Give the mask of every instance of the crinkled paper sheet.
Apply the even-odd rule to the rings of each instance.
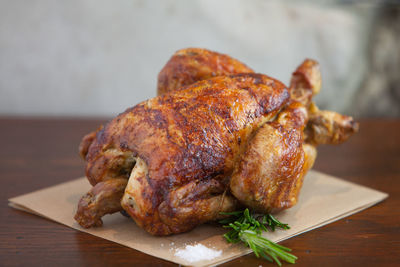
[[[202,266],[217,265],[252,252],[241,244],[228,244],[221,235],[227,231],[215,224],[203,225],[187,233],[165,237],[153,237],[140,228],[131,220],[119,214],[108,215],[103,218],[103,228],[82,229],[73,219],[78,201],[91,187],[85,177],[74,180],[10,199],[9,206],[41,216],[73,228],[126,246],[156,257],[183,265]],[[385,199],[388,195],[384,193],[359,185],[348,182],[316,171],[310,171],[306,176],[298,204],[294,207],[277,215],[276,218],[291,225],[290,230],[278,230],[272,233],[265,233],[265,237],[273,241],[278,242],[333,222],[367,208]],[[217,250],[222,250],[221,256],[212,260],[190,263],[178,257],[174,256],[176,249],[182,248],[189,244],[193,245],[199,243]]]

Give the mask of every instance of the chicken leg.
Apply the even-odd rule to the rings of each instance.
[[[266,123],[260,127],[253,138],[249,142],[246,151],[242,154],[238,164],[236,165],[230,181],[230,188],[234,196],[246,206],[263,213],[274,213],[293,206],[297,202],[297,198],[301,188],[304,176],[313,163],[308,159],[313,155],[306,155],[303,146],[303,130],[307,121],[307,112],[305,107],[299,102],[293,102],[280,113],[275,121]]]

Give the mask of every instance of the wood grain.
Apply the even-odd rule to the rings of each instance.
[[[42,218],[9,208],[6,199],[25,193],[72,179],[83,175],[83,162],[78,158],[77,147],[82,136],[97,127],[106,120],[82,119],[42,119],[0,118],[0,178],[1,198],[3,205],[0,206],[0,266],[94,266],[126,265],[135,266],[175,266],[170,263],[108,241],[79,232]],[[339,146],[328,146],[320,147],[315,169],[367,186],[389,193],[389,198],[378,205],[342,220],[282,242],[282,244],[292,248],[295,255],[300,257],[296,266],[400,266],[400,120],[362,119],[360,132],[347,143]],[[274,266],[251,255],[224,264],[223,266]]]

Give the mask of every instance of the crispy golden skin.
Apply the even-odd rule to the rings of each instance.
[[[160,95],[183,87],[184,86],[189,85],[201,80],[204,80],[219,76],[243,73],[253,73],[253,70],[248,67],[244,64],[237,60],[232,58],[227,55],[200,48],[188,48],[177,51],[159,73],[158,78],[157,93]]]
[[[140,226],[152,234],[165,235],[189,230],[201,223],[216,219],[220,210],[233,210],[235,201],[225,193],[229,185],[229,176],[232,172],[234,164],[252,132],[262,124],[274,117],[289,99],[289,93],[283,84],[278,81],[261,74],[241,74],[230,76],[222,76],[196,83],[183,90],[175,91],[143,102],[119,115],[97,133],[96,138],[90,146],[86,158],[87,162],[86,175],[93,185],[111,179],[130,178],[122,202],[122,206]]]

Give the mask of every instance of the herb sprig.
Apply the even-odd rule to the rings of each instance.
[[[291,228],[286,224],[282,223],[273,216],[269,214],[263,215],[252,213],[247,208],[243,211],[227,212],[221,212],[222,215],[227,215],[230,216],[218,222],[222,223],[224,228],[232,228],[224,236],[228,242],[233,243],[243,242],[252,249],[254,253],[257,257],[261,257],[271,262],[275,261],[280,267],[281,265],[280,259],[290,263],[295,263],[297,257],[290,253],[291,249],[275,243],[261,236],[262,231],[275,231],[276,228],[289,229]]]

